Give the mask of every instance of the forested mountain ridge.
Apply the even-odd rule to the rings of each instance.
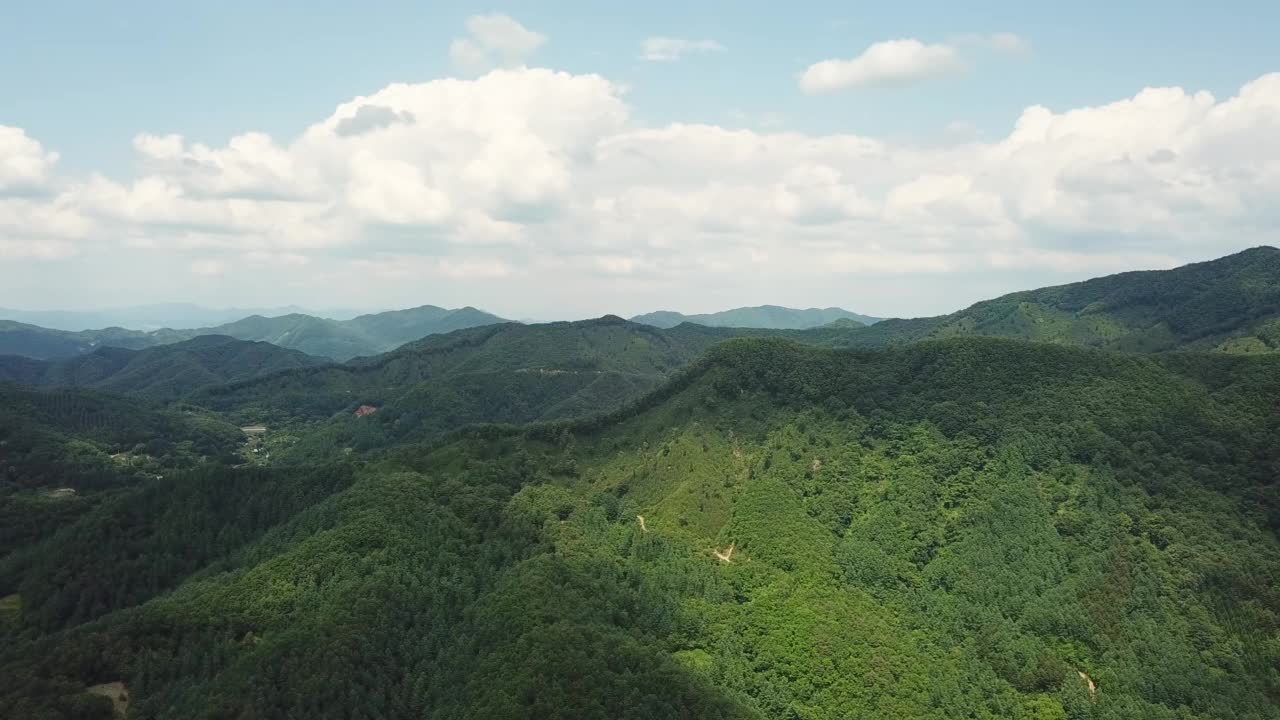
[[[109,346],[137,349],[184,339],[183,335],[171,331],[145,332],[114,328],[74,332],[49,329],[23,323],[0,319],[0,355],[18,355],[41,360],[70,357],[91,352],[98,347]]]
[[[165,328],[187,328],[210,327],[234,321],[252,315],[276,316],[293,313],[311,314],[334,319],[348,319],[362,313],[342,308],[331,308],[321,311],[312,311],[296,306],[252,308],[214,308],[179,302],[84,310],[23,310],[11,308],[0,308],[0,318],[57,330],[80,331],[98,328],[119,327],[137,331],[147,331]]]
[[[55,330],[0,319],[0,355],[20,355],[41,359],[58,359],[84,354],[105,346],[138,349],[172,343],[207,335],[226,335],[240,340],[269,342],[280,347],[339,361],[386,352],[406,343],[432,334],[449,332],[457,329],[504,322],[501,318],[470,307],[447,309],[428,305],[415,308],[364,315],[341,321],[294,313],[276,317],[251,316],[218,326],[192,329],[165,329],[147,332],[112,328],[74,332]]]
[[[249,422],[277,423],[300,419],[321,420],[334,416],[333,435],[315,435],[310,441],[330,447],[377,447],[393,442],[426,438],[468,423],[518,423],[586,415],[613,409],[653,388],[716,343],[736,335],[736,331],[687,324],[667,331],[609,316],[594,320],[528,325],[513,323],[484,326],[428,337],[387,354],[350,361],[346,364],[289,370],[205,389],[191,400]],[[363,418],[350,414],[361,405],[377,408],[377,413]]]
[[[100,347],[87,354],[50,362],[34,360],[20,356],[0,356],[0,378],[35,386],[88,387],[111,392],[140,395],[160,399],[177,399],[206,386],[246,379],[281,370],[327,364],[325,360],[263,342],[242,341],[231,337],[214,335],[138,350],[110,347]]]
[[[730,327],[772,329],[806,329],[830,324],[838,320],[852,321],[862,325],[874,324],[881,319],[851,312],[837,307],[798,309],[769,305],[743,307],[714,313],[687,315],[672,311],[657,311],[632,317],[631,321],[663,328],[671,328],[685,322],[716,327]]]
[[[874,346],[961,335],[995,336],[1132,351],[1198,349],[1237,352],[1265,352],[1280,348],[1280,249],[1260,247],[1215,260],[1163,271],[1129,272],[1071,284],[1009,294],[949,315],[928,318],[880,320],[835,308],[800,310],[765,305],[691,317],[665,311],[638,316],[632,321],[668,329],[687,323],[778,332],[801,331],[814,333],[804,339],[815,344]],[[460,329],[502,323],[502,319],[471,307],[452,310],[425,305],[419,308],[364,315],[343,322],[294,313],[274,318],[253,316],[217,327],[143,332],[114,328],[76,332],[59,331],[0,320],[0,353],[52,360],[87,353],[101,346],[141,348],[212,334],[266,342],[339,361],[382,353],[420,338]],[[844,334],[855,328],[848,321],[871,325],[850,341]]]
[[[82,693],[89,684],[124,681],[138,717],[526,718],[777,717],[1053,718],[1187,720],[1276,717],[1280,557],[1276,539],[1280,357],[1182,353],[1134,355],[985,338],[956,338],[885,350],[833,351],[762,338],[722,343],[641,400],[607,417],[526,428],[477,428],[425,447],[397,449],[310,485],[303,470],[180,475],[173,495],[142,487],[0,562],[0,594],[18,592],[21,603],[0,646],[4,707],[25,717],[110,717],[110,703]],[[246,487],[275,499],[218,541],[217,528]],[[136,533],[127,542],[109,532],[137,505]],[[186,547],[181,562],[141,562],[175,547]],[[179,507],[205,508],[185,523]],[[219,487],[230,489],[230,506],[217,503]],[[62,571],[53,558],[76,558]]]
[[[1155,352],[1179,349],[1236,352],[1273,352],[1280,349],[1280,249],[1263,246],[1207,262],[1191,264],[1169,270],[1127,272],[1071,284],[1016,293],[985,301],[953,314],[930,318],[885,320],[861,332],[857,343],[863,345],[898,344],[922,339],[967,335],[1007,337],[1118,350]]]

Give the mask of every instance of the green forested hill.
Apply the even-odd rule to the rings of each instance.
[[[326,419],[341,412],[327,435],[314,436],[315,442],[331,449],[347,446],[372,447],[407,440],[420,440],[469,423],[517,423],[590,414],[615,408],[653,388],[674,371],[689,364],[710,346],[734,335],[733,331],[690,325],[664,331],[611,316],[595,320],[531,325],[508,323],[431,336],[388,354],[337,365],[284,371],[259,378],[209,388],[193,397],[193,401],[231,414],[247,423]],[[364,404],[379,409],[368,417],[356,418],[350,414]]]
[[[980,303],[951,315],[909,320],[886,320],[860,332],[859,345],[895,344],[929,338],[974,335],[1022,338],[1037,341],[1144,352],[1183,349],[1215,350],[1242,353],[1280,350],[1280,248],[1260,247],[1215,260],[1164,271],[1128,272],[1072,284],[1012,294]]]
[[[798,309],[769,305],[738,308],[714,313],[687,315],[672,311],[658,311],[635,316],[631,321],[663,328],[671,328],[686,322],[709,326],[772,329],[806,329],[830,324],[836,321],[854,322],[858,325],[871,325],[880,319],[833,307]]]
[[[120,467],[112,461],[145,459],[174,467],[193,464],[203,459],[229,460],[241,439],[240,430],[208,412],[191,406],[167,406],[147,400],[133,399],[82,389],[61,389],[37,390],[0,382],[0,488],[67,487],[86,490],[95,487],[98,470],[114,470]],[[142,463],[124,463],[126,468]],[[83,486],[76,483],[83,474]],[[71,468],[83,466],[84,472]]]
[[[207,386],[247,379],[282,370],[326,364],[324,360],[263,342],[247,342],[224,336],[201,336],[190,340],[139,350],[103,346],[90,353],[51,362],[41,362],[18,356],[0,356],[0,378],[35,386],[90,387],[117,393],[141,395],[161,399],[176,399]]]
[[[243,433],[206,411],[188,407],[165,407],[154,403],[78,389],[34,390],[0,382],[0,557],[24,542],[47,535],[96,504],[102,495],[177,470],[211,462],[233,462]]]
[[[485,718],[1052,718],[1205,720],[1278,717],[1280,645],[1280,494],[1280,356],[1201,354],[1134,355],[969,337],[874,351],[833,351],[756,338],[724,343],[641,401],[606,418],[520,429],[482,427],[427,446],[369,455],[306,484],[308,469],[196,472],[175,476],[175,493],[140,486],[41,543],[27,545],[0,562],[0,594],[17,593],[0,625],[1,706],[18,718],[110,717],[110,702],[83,692],[91,684],[121,682],[128,688],[130,717]]]

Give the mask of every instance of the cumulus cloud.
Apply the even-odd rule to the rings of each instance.
[[[916,39],[907,38],[874,43],[853,59],[828,59],[810,65],[799,77],[800,86],[806,93],[824,93],[851,87],[878,85],[903,85],[957,73],[963,70],[965,66],[957,50],[949,44],[926,44]]]
[[[470,16],[466,22],[468,36],[454,40],[449,49],[450,58],[458,68],[469,71],[475,71],[495,66],[508,66],[520,63],[546,43],[546,36],[528,29],[509,16],[498,13]]]
[[[345,137],[357,135],[385,128],[395,124],[413,122],[413,114],[403,111],[397,111],[388,107],[368,104],[361,105],[351,117],[342,119],[334,127],[335,134]]]
[[[0,196],[23,191],[32,191],[44,186],[52,169],[58,158],[58,153],[45,151],[39,142],[27,136],[24,129],[0,125]]]
[[[726,49],[718,42],[709,39],[695,40],[661,36],[648,37],[642,42],[640,58],[649,61],[673,61],[681,59],[684,55],[716,52],[722,52]]]
[[[342,104],[291,140],[246,131],[220,147],[188,142],[178,135],[142,134],[133,141],[141,171],[131,178],[60,174],[55,155],[20,130],[8,129],[0,143],[0,172],[8,186],[40,189],[0,195],[0,268],[61,258],[96,247],[173,260],[188,272],[231,279],[248,270],[343,284],[351,272],[381,279],[372,288],[458,287],[467,294],[494,287],[521,296],[590,298],[615,287],[660,298],[678,288],[740,285],[742,276],[764,277],[780,286],[799,287],[844,277],[1014,269],[1095,273],[1206,257],[1276,240],[1280,200],[1280,73],[1259,77],[1226,99],[1178,88],[1150,88],[1108,104],[1063,110],[1029,106],[999,139],[921,146],[855,135],[765,131],[679,123],[650,128],[634,120],[621,87],[604,77],[516,67],[495,70],[477,78],[394,84]]]

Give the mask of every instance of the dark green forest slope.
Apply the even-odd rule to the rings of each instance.
[[[43,362],[20,356],[0,356],[0,378],[34,386],[88,387],[116,393],[141,395],[161,399],[180,398],[204,387],[249,379],[277,371],[327,364],[323,359],[263,342],[242,341],[226,336],[211,335],[140,350],[102,346],[90,353],[55,361]]]
[[[1259,247],[1219,259],[1163,271],[1129,272],[1066,285],[1016,293],[980,303],[951,315],[909,320],[886,320],[861,332],[858,345],[898,344],[922,339],[969,335],[1008,337],[1119,350],[1151,352],[1179,349],[1213,350],[1243,353],[1280,351],[1280,248]]]
[[[733,336],[734,331],[688,325],[664,331],[611,316],[595,320],[531,325],[508,323],[431,336],[387,354],[341,365],[298,369],[207,389],[193,397],[193,401],[253,423],[327,419],[339,412],[338,430],[345,439],[324,442],[349,444],[353,435],[362,447],[383,445],[392,439],[423,438],[473,422],[516,423],[589,414],[618,407],[659,384],[666,376],[690,363],[713,344]],[[379,409],[369,417],[355,418],[351,413],[364,404]]]
[[[111,702],[85,689],[119,681],[127,688],[130,718],[1141,718],[1189,720],[1280,717],[1280,550],[1274,533],[1280,525],[1280,356],[1208,354],[1131,355],[993,339],[961,338],[885,350],[833,351],[764,338],[723,343],[640,401],[603,418],[525,428],[476,428],[427,445],[354,456],[351,464],[281,469],[195,468],[126,490],[59,533],[0,558],[0,709],[20,718],[109,718]]]
[[[208,463],[234,462],[242,437],[240,430],[202,409],[181,406],[165,407],[149,402],[81,390],[36,391],[0,382],[0,557],[22,543],[46,536],[99,501],[102,495],[181,469]]]

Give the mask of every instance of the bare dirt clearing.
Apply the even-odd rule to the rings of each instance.
[[[123,682],[117,681],[90,686],[85,690],[90,694],[104,696],[111,700],[116,716],[122,718],[126,716],[128,707],[128,692]]]
[[[714,553],[718,559],[725,563],[731,563],[733,554],[735,549],[735,543],[731,543],[726,550],[722,551],[716,550]]]

